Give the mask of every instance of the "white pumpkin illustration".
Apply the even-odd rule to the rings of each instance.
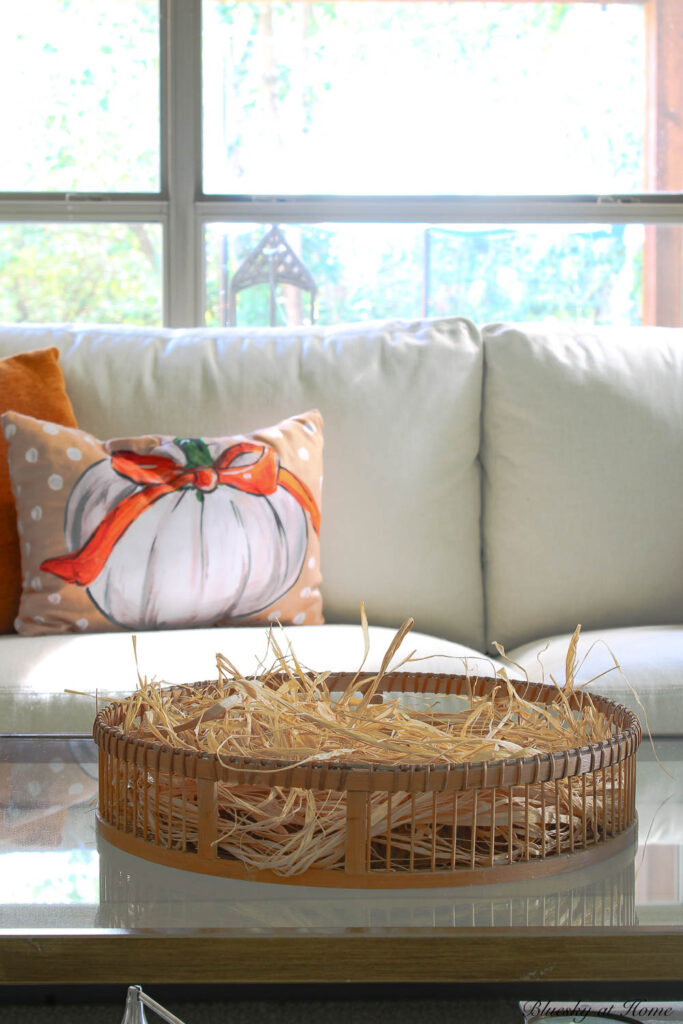
[[[317,507],[303,482],[280,466],[276,452],[266,446],[244,441],[226,448],[197,439],[177,439],[143,455],[120,451],[88,468],[73,487],[66,507],[65,536],[69,554],[48,560],[40,567],[84,587],[104,615],[124,628],[155,628],[205,625],[251,615],[278,600],[293,585],[301,572],[308,542],[307,509],[317,530]]]

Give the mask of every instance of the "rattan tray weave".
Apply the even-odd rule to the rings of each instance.
[[[388,766],[330,762],[293,767],[285,761],[243,758],[219,759],[216,755],[190,751],[122,734],[126,702],[111,703],[96,716],[93,735],[99,750],[99,794],[98,827],[103,837],[124,850],[170,866],[218,875],[264,881],[362,888],[415,887],[465,885],[547,875],[607,857],[630,844],[635,831],[636,753],[641,740],[641,727],[634,712],[592,693],[593,706],[611,720],[612,737],[597,744],[532,757],[446,765]],[[333,867],[312,865],[302,873],[284,876],[272,870],[251,870],[233,853],[222,848],[221,837],[230,823],[232,797],[244,786],[275,787],[334,794],[345,801],[344,855]],[[472,678],[458,675],[396,672],[385,675],[381,687],[386,693],[464,695],[472,689]],[[515,683],[522,698],[546,705],[557,700],[557,688],[541,684]],[[480,677],[475,683],[474,694],[489,695],[501,682],[494,677]],[[326,680],[331,690],[345,690],[353,675],[339,672]],[[579,712],[584,696],[575,690],[568,699]],[[192,690],[214,684],[195,683]]]

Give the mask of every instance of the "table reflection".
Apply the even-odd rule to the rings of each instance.
[[[205,876],[155,864],[119,850],[100,838],[100,897],[98,924],[108,928],[319,928],[376,927],[583,927],[635,924],[635,845],[606,862],[546,879],[464,888],[377,891],[332,889],[293,885],[276,885]]]
[[[639,843],[598,864],[543,879],[467,888],[377,891],[326,889],[294,885],[272,885],[211,877],[156,865],[117,849],[95,835],[95,805],[97,781],[96,749],[90,740],[82,738],[0,738],[0,927],[13,928],[234,929],[272,929],[558,927],[581,928],[662,924],[683,925],[683,794],[675,773],[680,771],[682,743],[660,744],[671,775],[665,775],[654,757],[639,766]]]

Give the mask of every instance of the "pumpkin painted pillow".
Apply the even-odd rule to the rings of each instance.
[[[16,629],[22,635],[266,623],[322,624],[319,548],[323,437],[321,413],[312,411],[251,434],[220,438],[186,438],[156,435],[100,441],[82,431],[8,411],[2,419],[21,545],[23,586]]]

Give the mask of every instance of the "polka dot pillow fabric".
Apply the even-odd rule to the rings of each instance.
[[[323,436],[322,415],[314,410],[251,434],[219,438],[144,436],[101,441],[85,432],[11,412],[2,415],[12,487],[16,503],[22,562],[22,592],[16,629],[22,635],[268,623],[319,624],[323,623],[319,553]]]

